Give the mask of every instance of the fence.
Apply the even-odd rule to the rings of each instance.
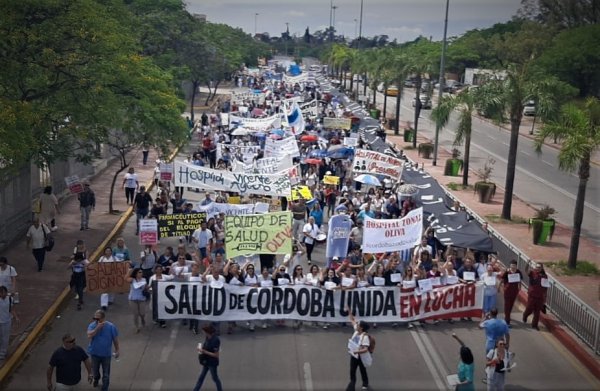
[[[593,350],[596,355],[600,355],[600,314],[580,299],[567,288],[549,275],[550,286],[547,291],[546,304],[547,309],[556,316],[559,320],[582,340],[587,345]],[[524,274],[526,267],[532,261],[524,253],[491,227],[488,226],[488,231],[494,243],[494,249],[498,252],[499,258],[507,267],[509,262],[513,259],[517,260],[519,269]],[[469,214],[481,224],[485,221],[473,211],[463,204]],[[447,196],[454,201],[456,199],[444,188]],[[528,285],[528,279],[523,279],[522,282],[526,289]]]

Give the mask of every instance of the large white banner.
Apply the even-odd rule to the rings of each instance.
[[[387,287],[381,286],[343,290],[332,290],[314,286],[302,285],[282,285],[271,287],[250,287],[225,284],[209,284],[194,282],[155,281],[153,300],[154,318],[163,320],[174,319],[196,319],[204,321],[236,321],[276,319],[293,319],[307,321],[334,322],[347,322],[348,318],[347,308],[351,310],[357,318],[372,322],[398,322],[453,317],[471,317],[480,316],[483,303],[483,283],[449,285],[432,288],[432,280],[428,287],[414,292],[401,292],[398,286]]]
[[[260,158],[248,164],[239,161],[235,159],[231,161],[232,171],[238,173],[240,172],[248,174],[276,174],[290,169],[294,166],[290,155],[281,155],[283,156]]]
[[[175,186],[179,186],[235,192],[242,194],[252,194],[278,196],[291,196],[291,183],[288,174],[252,174],[236,173],[223,170],[217,170],[194,165],[193,164],[175,161]]]
[[[231,144],[217,143],[217,159],[221,158],[225,150],[228,150],[232,159],[236,157],[241,157],[245,161],[252,161],[261,149],[259,145],[252,145],[248,146]]]
[[[283,82],[287,84],[292,84],[306,82],[308,81],[308,73],[304,72],[296,76],[290,76],[286,74],[283,74]]]
[[[347,130],[351,129],[351,119],[349,118],[327,117],[323,117],[323,127],[329,129],[343,129]]]
[[[299,104],[302,113],[310,118],[315,118],[318,116],[319,112],[319,104],[318,100],[314,99],[312,101],[304,103]]]
[[[366,216],[364,220],[364,227],[362,247],[362,252],[371,254],[398,251],[409,249],[420,243],[423,230],[423,207],[411,211],[404,217],[400,219],[373,219]]]
[[[232,91],[231,98],[231,103],[238,105],[242,104],[245,102],[249,102],[253,101],[258,104],[263,104],[265,100],[265,94],[261,92],[262,93],[256,93],[251,90],[238,90]]]
[[[281,156],[288,155],[292,157],[299,157],[300,155],[298,144],[296,138],[292,136],[281,140],[277,140],[269,138],[266,138],[264,148],[264,157],[277,157]]]
[[[355,149],[353,164],[353,173],[379,174],[388,176],[395,180],[399,181],[402,174],[404,162],[401,160],[385,154],[369,150],[361,149]]]
[[[252,130],[257,131],[266,131],[270,129],[281,128],[281,118],[279,114],[264,118],[248,118],[231,114],[229,116],[229,126],[233,127],[234,125],[243,127],[243,128]]]
[[[255,204],[236,204],[220,203],[212,202],[207,205],[197,205],[196,209],[200,212],[206,212],[207,216],[207,219],[211,218],[223,213],[227,216],[238,215],[246,215],[253,214],[255,209]]]

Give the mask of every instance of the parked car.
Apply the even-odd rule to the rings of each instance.
[[[423,95],[420,96],[421,105],[421,109],[431,109],[432,107],[432,102],[430,98],[430,97]],[[416,98],[415,96],[412,100],[412,107],[415,107],[416,105]]]
[[[535,116],[536,114],[536,108],[535,103],[533,100],[529,100],[524,106],[523,113],[524,116]]]
[[[404,87],[412,88],[416,87],[416,83],[415,79],[413,79],[409,78],[404,81]]]

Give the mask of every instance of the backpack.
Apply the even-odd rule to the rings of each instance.
[[[369,334],[368,335],[369,341],[369,345],[368,349],[369,353],[373,354],[376,346],[376,341],[374,337]]]

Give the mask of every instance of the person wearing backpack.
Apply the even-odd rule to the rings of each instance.
[[[349,319],[353,326],[354,332],[349,341],[348,346],[350,357],[350,381],[346,389],[347,391],[351,391],[355,390],[356,376],[356,369],[359,368],[360,370],[362,381],[362,390],[368,390],[369,386],[369,382],[367,370],[366,368],[372,366],[372,358],[371,354],[374,352],[375,344],[375,340],[366,333],[370,327],[368,323],[364,321],[357,321],[352,313],[347,309],[349,313]]]
[[[12,297],[8,295],[8,289],[4,286],[0,286],[0,362],[3,362],[6,358],[9,345],[10,332],[13,318],[16,322],[20,321],[15,311]]]

